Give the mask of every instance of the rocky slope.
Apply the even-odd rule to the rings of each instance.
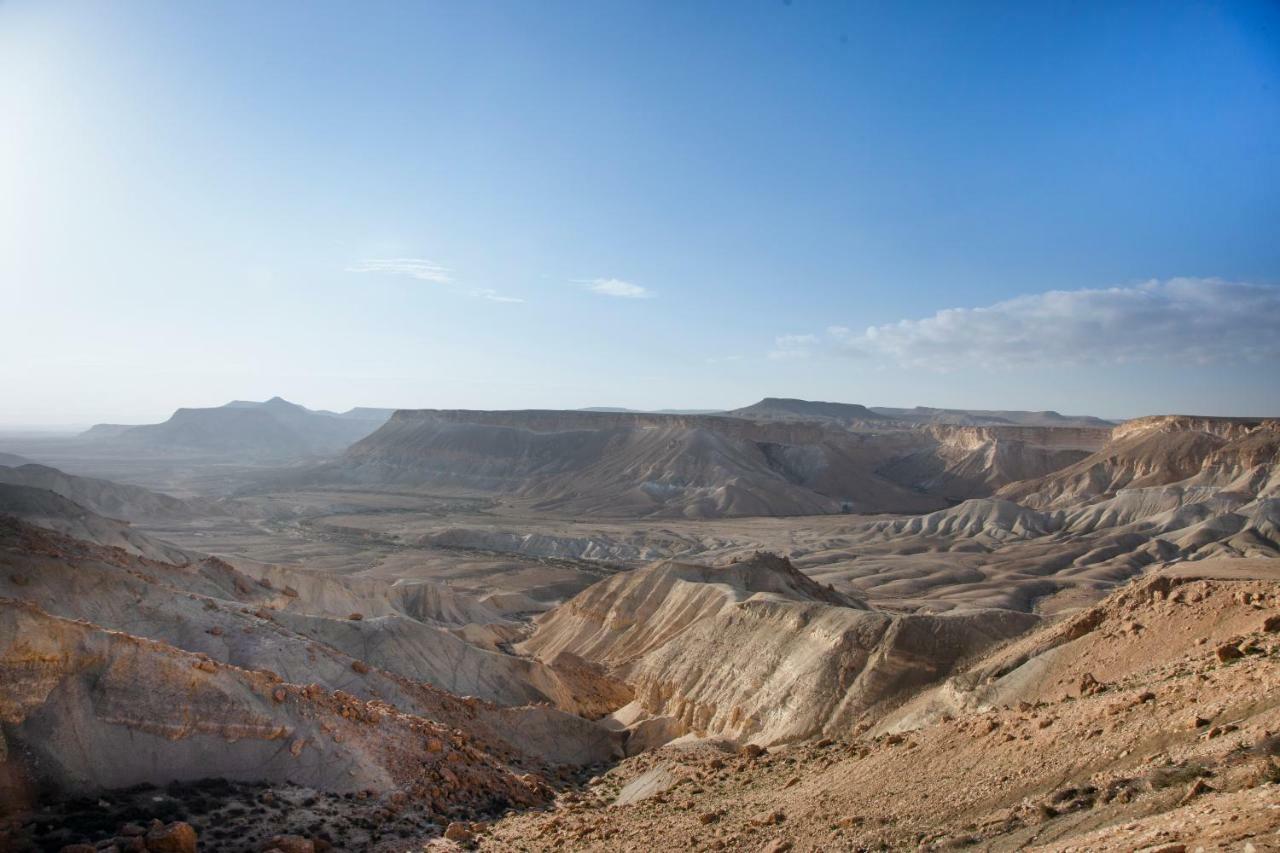
[[[1106,445],[1087,457],[1050,475],[1004,486],[999,496],[1036,509],[1064,508],[1114,497],[1119,491],[1167,485],[1202,475],[1221,487],[1244,475],[1256,472],[1270,479],[1275,467],[1280,438],[1280,421],[1162,416],[1130,421],[1115,429]]]
[[[928,695],[935,705],[903,708],[893,726],[851,728],[831,737],[751,751],[723,741],[678,742],[627,760],[575,791],[560,795],[553,810],[504,818],[481,837],[481,850],[690,850],[805,851],[880,849],[1091,850],[1266,850],[1280,834],[1280,585],[1275,560],[1208,562],[1137,582],[1075,618],[1053,624],[988,656]]]
[[[881,475],[919,490],[951,500],[961,500],[988,496],[1010,483],[1045,476],[1078,462],[1103,446],[1110,430],[1072,427],[964,426],[933,424],[921,429],[926,437],[920,450],[892,459],[877,470]]]
[[[760,404],[720,416],[593,412],[513,412],[399,411],[382,429],[352,447],[338,463],[312,471],[313,481],[411,485],[467,489],[513,496],[542,512],[612,517],[679,516],[694,518],[760,515],[929,511],[966,498],[986,496],[1012,482],[1046,475],[1082,459],[1104,444],[1108,431],[1088,428],[911,426],[884,418],[858,406],[767,399]]]
[[[256,577],[219,559],[187,554],[188,561],[178,564],[93,545],[11,521],[0,524],[0,573],[0,594],[30,602],[50,613],[153,640],[247,669],[270,669],[290,681],[312,682],[367,698],[384,698],[407,710],[419,710],[416,683],[508,706],[540,702],[558,702],[569,712],[600,715],[628,699],[628,692],[568,656],[560,668],[503,654],[494,647],[477,644],[465,625],[490,637],[514,639],[518,627],[479,602],[431,583],[401,584],[312,577],[304,573],[258,568]]]
[[[215,502],[202,500],[185,500],[139,487],[93,478],[67,474],[55,468],[37,464],[25,464],[18,466],[0,466],[0,483],[45,489],[68,499],[99,515],[132,522],[166,522],[220,514],[224,511]]]
[[[494,492],[523,498],[539,511],[578,515],[718,517],[728,515],[790,515],[872,510],[918,511],[939,506],[942,500],[916,492],[874,473],[886,456],[915,447],[920,441],[907,432],[881,437],[857,434],[815,423],[758,423],[730,417],[586,412],[539,412],[400,411],[379,431],[353,446],[338,464],[316,471],[318,478],[361,483],[423,484]]]
[[[21,519],[37,526],[56,531],[84,541],[121,549],[137,555],[183,565],[191,560],[190,555],[182,549],[142,533],[123,521],[99,515],[58,493],[42,488],[0,482],[0,515]]]
[[[666,562],[603,581],[538,620],[537,632],[518,648],[546,660],[565,652],[602,664],[636,693],[628,722],[635,723],[640,713],[651,721],[663,719],[668,732],[728,736],[760,743],[775,743],[848,728],[875,709],[945,675],[959,660],[1028,629],[1037,618],[1001,610],[937,616],[897,616],[867,609],[865,605],[812,582],[785,560],[763,553],[738,563],[713,568]]]
[[[344,592],[334,577],[315,590],[304,573],[259,568],[257,577],[216,558],[194,555],[178,564],[80,540],[10,518],[0,518],[0,702],[0,800],[7,810],[61,796],[146,784],[186,784],[210,777],[263,785],[304,785],[328,797],[366,790],[379,799],[413,804],[420,838],[440,831],[431,821],[533,804],[544,798],[560,767],[590,765],[620,754],[620,736],[577,715],[601,715],[630,700],[630,690],[585,661],[564,654],[551,665],[472,645],[463,629],[493,618],[500,633],[506,621],[482,604],[442,591],[368,580]],[[366,606],[371,613],[325,611],[325,606]]]

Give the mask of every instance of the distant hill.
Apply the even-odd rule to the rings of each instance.
[[[221,514],[211,501],[187,501],[140,487],[99,479],[67,474],[55,468],[37,464],[22,464],[13,466],[0,465],[0,483],[46,490],[75,503],[98,515],[132,522],[188,519],[201,514]]]
[[[612,413],[639,413],[662,414],[692,415],[713,414],[723,414],[724,410],[716,409],[660,409],[656,410],[636,409],[621,407],[595,406],[582,408],[574,411]]]
[[[765,398],[753,405],[725,412],[728,416],[758,420],[813,420],[838,422],[847,424],[860,422],[875,423],[892,421],[888,417],[860,404],[837,403],[786,398]]]
[[[993,426],[1008,425],[1042,427],[1064,427],[1107,428],[1114,426],[1114,422],[1091,416],[1069,416],[1050,411],[941,409],[943,408],[921,407],[908,408],[871,407],[871,411],[890,418],[915,424],[937,424],[967,426]]]
[[[874,470],[892,456],[937,442],[923,431],[902,430],[886,445],[866,445],[844,427],[798,420],[764,420],[708,415],[566,411],[474,411],[402,410],[376,432],[351,447],[340,460],[307,473],[317,481],[443,486],[518,496],[539,509],[588,516],[668,516],[701,517],[814,514],[847,511],[925,511],[945,506],[945,501],[879,476]]]
[[[180,408],[164,423],[134,426],[99,424],[82,434],[83,439],[148,450],[180,450],[253,457],[290,458],[338,452],[374,431],[388,419],[393,410],[361,408],[339,414],[311,410],[278,397],[262,402],[234,401],[218,408]]]

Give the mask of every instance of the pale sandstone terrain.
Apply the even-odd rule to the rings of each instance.
[[[183,455],[177,468],[157,456],[130,486],[84,475],[133,470],[101,449],[66,451],[77,475],[18,459],[0,471],[0,754],[10,822],[0,827],[0,846],[59,851],[65,845],[188,831],[208,850],[373,849],[474,846],[490,849],[887,849],[927,847],[1126,849],[1163,844],[1265,849],[1275,841],[1276,628],[1280,509],[1277,421],[1166,416],[1116,425],[1043,413],[944,413],[901,419],[863,407],[771,400],[719,416],[600,412],[406,412],[329,462],[273,469]]]

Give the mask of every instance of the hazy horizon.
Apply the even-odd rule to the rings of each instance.
[[[786,398],[786,394],[767,394],[747,401],[739,401],[725,406],[658,406],[641,408],[604,403],[558,406],[536,405],[516,407],[488,407],[433,405],[385,405],[362,403],[337,406],[314,404],[280,395],[270,395],[314,411],[326,411],[340,414],[353,408],[393,409],[565,410],[576,411],[595,409],[620,409],[645,412],[694,412],[717,413],[745,407],[766,398]],[[813,400],[817,402],[860,404],[870,408],[911,409],[918,407],[978,411],[1016,411],[1039,412],[1052,411],[1065,416],[1091,416],[1118,422],[1151,415],[1179,415],[1271,418],[1273,414],[1261,412],[1226,415],[1220,412],[1190,411],[1156,411],[1119,415],[1089,411],[1075,411],[1048,407],[1017,409],[1009,407],[980,405],[962,406],[935,406],[929,403],[899,404],[850,400]],[[208,404],[177,405],[155,416],[141,415],[137,417],[115,421],[94,420],[75,422],[31,423],[0,423],[0,434],[17,435],[62,434],[82,431],[98,424],[138,425],[165,421],[179,408],[210,408],[224,406],[234,402],[246,402],[248,398],[239,398]],[[248,402],[264,402],[271,397]]]
[[[0,294],[9,310],[0,348],[0,427],[159,422],[177,408],[281,396],[314,408],[729,408],[776,395],[882,406],[1041,410],[1115,418],[1169,412],[1280,416],[1280,7],[1264,3],[859,6],[821,3],[394,6],[17,2],[0,4],[0,187]]]

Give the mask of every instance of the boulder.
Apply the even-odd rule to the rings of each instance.
[[[145,837],[146,848],[151,853],[197,853],[197,835],[194,829],[190,824],[183,822],[173,822],[163,826],[157,820],[148,831]]]

